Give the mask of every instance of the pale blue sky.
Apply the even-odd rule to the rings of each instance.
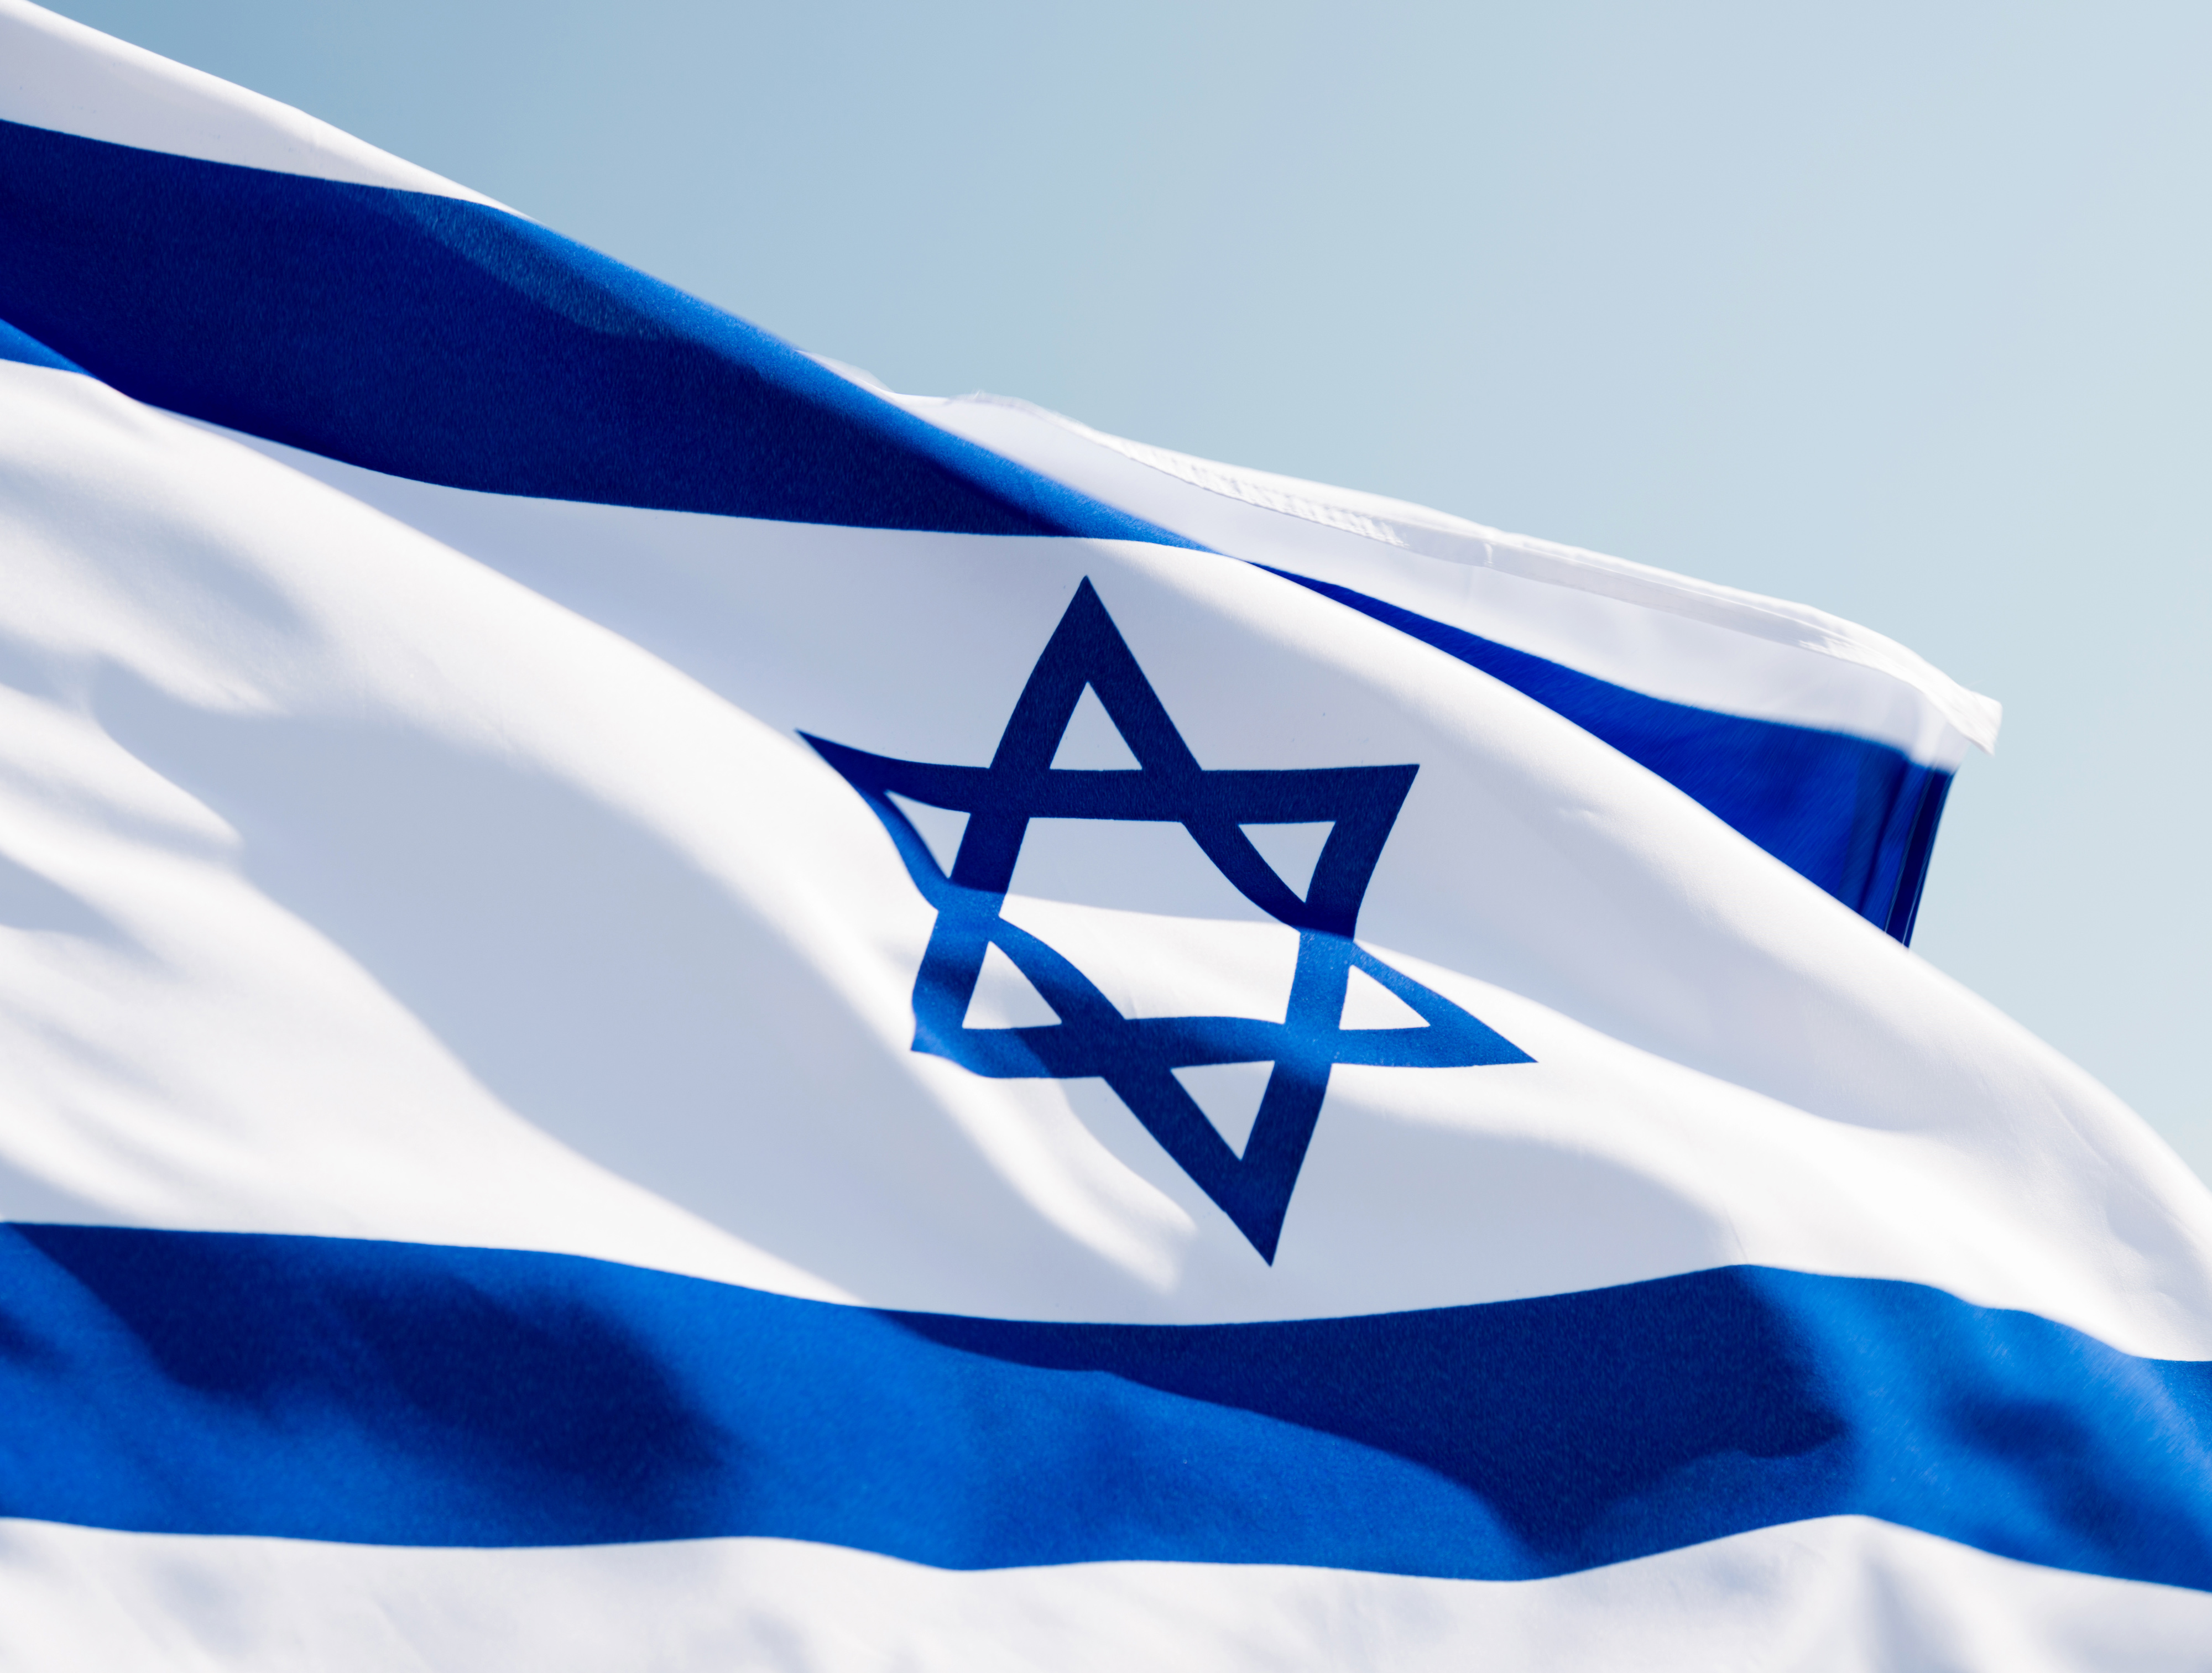
[[[1726,5],[895,4],[515,3],[511,0],[60,0],[63,12],[295,104],[769,327],[916,392],[1015,392],[1109,429],[1206,455],[1402,496],[1486,522],[1818,604],[1894,635],[2008,707],[1998,758],[1971,761],[1954,794],[1922,913],[1918,949],[2098,1074],[2212,1175],[2212,1100],[2198,1061],[2209,1041],[2203,717],[2212,696],[2212,570],[2198,505],[2212,456],[2211,9],[2200,5]]]

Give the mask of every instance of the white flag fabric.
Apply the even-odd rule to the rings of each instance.
[[[1395,504],[1129,444],[1012,401],[896,396],[306,117],[24,4],[0,0],[0,1663],[27,1669],[1965,1668],[2195,1668],[2212,1643],[2212,1197],[2115,1099],[1905,947],[1950,775],[1996,711],[1884,638],[1820,614]]]

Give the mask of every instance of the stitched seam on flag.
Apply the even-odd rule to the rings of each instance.
[[[1870,668],[1917,690],[1969,743],[1993,752],[2001,718],[2001,705],[1963,687],[1896,640],[1825,612],[1589,551],[1492,529],[1398,501],[1369,512],[1323,496],[1345,491],[1196,458],[1109,434],[1024,400],[980,391],[951,399],[1018,410],[1204,491],[1432,557],[1495,569],[1525,579],[1605,596]]]

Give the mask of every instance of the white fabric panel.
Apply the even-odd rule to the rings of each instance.
[[[0,1211],[16,1218],[356,1235],[574,1252],[820,1297],[984,1315],[1166,1321],[1322,1316],[1554,1293],[1742,1261],[1920,1282],[2073,1324],[2137,1354],[2210,1354],[2212,1198],[2135,1117],[2054,1053],[1652,776],[1487,676],[1234,560],[1154,547],[800,527],[465,494],[237,444],[68,373],[1,366],[0,841],[9,901],[0,936]],[[1362,918],[1369,944],[1536,1058],[1506,1069],[1338,1070],[1273,1267],[1267,1266],[1099,1082],[991,1082],[912,1051],[911,985],[932,919],[878,823],[791,729],[896,755],[981,763],[1060,609],[1090,575],[1204,765],[1421,764]],[[1057,910],[1103,946],[1180,919],[1192,980],[1267,1003],[1279,949],[1112,842],[1059,873]]]
[[[1427,616],[1647,694],[1720,712],[1846,732],[1890,744],[1929,764],[1955,770],[1968,747],[1993,749],[2001,717],[1997,702],[1964,688],[1898,642],[1817,609],[1474,524],[1405,502],[1215,463],[1109,435],[1024,402],[984,395],[951,398],[901,396],[853,368],[823,362],[932,422],[1217,550],[1362,591]]]
[[[1515,1583],[1443,1581],[1323,1570],[1131,1562],[957,1573],[841,1549],[759,1539],[538,1549],[430,1549],[129,1534],[22,1522],[0,1523],[0,1662],[15,1673],[718,1673],[771,1668],[798,1673],[1109,1673],[1328,1669],[1502,1673],[1632,1668],[1645,1673],[2179,1673],[2208,1665],[2212,1595],[2030,1567],[1863,1518],[1833,1518],[1771,1529],[1557,1579]]]
[[[292,174],[464,198],[489,204],[494,202],[282,103],[171,61],[22,0],[0,0],[0,119],[144,149]]]

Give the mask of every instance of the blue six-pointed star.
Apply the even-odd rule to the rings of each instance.
[[[894,760],[803,734],[863,797],[888,831],[911,878],[938,914],[915,986],[915,1050],[943,1057],[981,1076],[1104,1079],[1164,1149],[1270,1264],[1334,1064],[1437,1068],[1528,1062],[1528,1056],[1455,1004],[1380,961],[1352,941],[1363,896],[1418,767],[1412,765],[1280,770],[1205,770],[1196,761],[1087,578],[1036,661],[988,767]],[[1246,900],[1299,933],[1299,949],[1284,1021],[1217,1016],[1126,1017],[1068,959],[1000,916],[1029,821],[1036,818],[1178,821]],[[1274,1065],[1241,1157],[1220,1135],[1171,1071],[1194,1066],[1264,1062]],[[1061,1020],[1031,1027],[968,1027],[965,1021],[989,947],[1000,948]],[[1051,766],[1086,685],[1094,692],[1138,762],[1137,770],[1077,771]],[[1331,827],[1302,899],[1260,855],[1242,826],[1327,822]],[[1352,970],[1370,976],[1420,1017],[1417,1027],[1346,1029],[1340,1026]],[[948,876],[891,796],[969,815]]]

